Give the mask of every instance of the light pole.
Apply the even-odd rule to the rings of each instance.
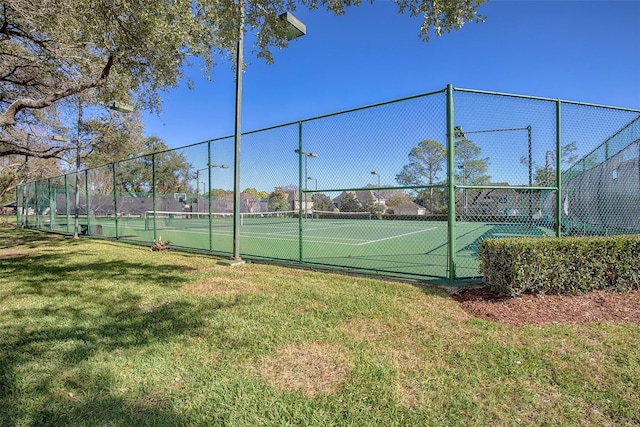
[[[242,71],[244,66],[243,55],[243,47],[245,16],[245,5],[244,0],[240,0],[240,15],[238,29],[238,38],[236,46],[236,61],[235,120],[234,145],[234,204],[233,227],[233,254],[231,258],[234,261],[241,261],[239,247],[240,225],[240,159],[241,137],[241,112],[242,90]],[[278,17],[287,23],[288,29],[286,36],[287,40],[292,40],[306,34],[306,26],[289,12],[285,12]]]
[[[317,191],[317,179],[312,177],[307,177],[307,179],[315,182],[315,191]]]
[[[304,216],[306,220],[307,212],[307,194],[306,192],[308,188],[307,186],[308,176],[308,158],[314,158],[318,156],[317,153],[309,152],[303,151],[305,150],[296,149],[295,152],[297,153],[305,156],[305,177],[307,177],[307,179],[305,179],[305,186],[304,190],[305,190],[303,203],[304,201]]]
[[[380,180],[381,179],[380,174],[376,171],[372,171],[371,174],[377,176],[378,183],[377,184],[377,190],[376,194],[378,211],[382,210],[381,209],[380,204],[380,190],[379,190],[381,185]]]
[[[210,168],[206,167],[205,168],[201,168],[196,170],[196,189],[198,205],[197,211],[199,214],[200,210],[201,199],[200,196],[200,186],[199,175],[200,171],[207,170]]]
[[[315,181],[315,191],[314,195],[317,194],[317,179],[312,177],[307,176],[307,180],[311,180]],[[313,195],[312,197],[312,206],[313,204]],[[306,193],[305,196],[306,198]],[[313,215],[313,210],[312,213]]]
[[[74,222],[74,233],[73,238],[78,240],[79,236],[79,199],[79,174],[81,159],[81,138],[82,134],[81,130],[82,122],[82,117],[83,113],[82,102],[80,98],[78,98],[78,115],[77,124],[76,147],[75,188],[75,199]]]
[[[554,152],[549,150],[545,152],[545,168],[544,185],[547,186],[550,184],[549,167],[549,156],[554,154]]]
[[[463,186],[466,187],[467,183],[466,178],[466,172],[465,163],[463,162],[462,164],[457,167],[462,171]],[[464,188],[463,191],[464,209],[463,216],[466,218],[468,208],[467,203],[467,199],[466,188]]]
[[[211,168],[219,168],[226,169],[230,167],[227,165],[218,165],[214,163],[209,163],[206,168],[197,169],[196,172],[196,188],[198,204],[197,212],[200,212],[200,200],[201,200],[199,192],[200,187],[199,186],[200,182],[199,179],[199,175],[200,171],[207,170]],[[207,183],[203,182],[203,196],[205,192],[204,189]]]

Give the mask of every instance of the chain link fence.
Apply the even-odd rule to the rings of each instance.
[[[485,238],[640,233],[640,111],[539,98],[448,87],[439,91],[242,134],[240,170],[234,171],[234,137],[219,138],[168,151],[153,153],[100,167],[20,185],[17,190],[18,221],[22,226],[48,231],[122,240],[147,245],[157,240],[171,241],[171,246],[229,256],[237,244],[242,257],[450,283],[479,278],[478,243]],[[234,195],[235,172],[239,173],[240,191]],[[236,195],[239,202],[239,219],[234,217]]]

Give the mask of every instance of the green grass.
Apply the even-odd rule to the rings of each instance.
[[[0,425],[236,425],[347,425],[351,426],[460,425],[639,425],[640,415],[640,327],[633,324],[560,325],[518,328],[471,318],[440,290],[403,283],[253,264],[237,267],[218,266],[211,257],[173,252],[152,252],[147,248],[108,241],[77,240],[0,226]]]

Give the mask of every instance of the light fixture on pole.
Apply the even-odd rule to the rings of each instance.
[[[134,108],[130,105],[117,101],[111,101],[111,102],[107,104],[107,107],[112,110],[125,113],[130,113],[134,111]]]
[[[244,24],[245,26],[245,5],[244,0],[240,0],[240,15],[238,25],[238,39],[236,45],[236,62],[235,119],[234,146],[234,204],[233,227],[233,253],[231,259],[233,261],[241,261],[239,248],[240,224],[240,160],[241,138],[241,122],[242,80],[242,73],[244,65],[243,54]],[[286,12],[278,16],[282,21],[286,22],[288,31],[285,37],[289,40],[294,39],[306,34],[306,26],[290,13]]]

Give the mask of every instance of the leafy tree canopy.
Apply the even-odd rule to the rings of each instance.
[[[241,192],[249,194],[255,199],[258,200],[268,199],[269,195],[267,192],[263,191],[259,191],[255,188],[251,187],[253,188],[247,188]]]
[[[184,77],[185,65],[196,62],[202,66],[204,74],[209,76],[219,58],[232,58],[241,22],[243,31],[252,31],[256,35],[252,53],[272,63],[271,49],[286,47],[286,24],[277,17],[286,9],[294,11],[298,5],[313,9],[322,7],[339,15],[345,13],[345,7],[361,5],[361,0],[247,0],[243,2],[211,0],[149,0],[142,2],[130,0],[11,0],[0,3],[0,50],[2,57],[0,64],[0,156],[14,154],[41,157],[58,157],[66,150],[73,149],[73,144],[51,142],[52,129],[41,122],[44,111],[54,109],[60,101],[80,93],[90,93],[97,105],[105,105],[115,101],[133,104],[139,109],[158,110],[161,104],[160,91],[175,87]],[[476,11],[485,0],[392,0],[398,7],[399,12],[424,17],[418,33],[425,42],[433,32],[437,35],[459,29],[467,22],[483,20]],[[38,149],[24,143],[28,125],[47,143]]]
[[[396,180],[399,184],[408,186],[421,185],[431,185],[439,183],[442,177],[440,175],[444,168],[446,157],[446,150],[442,143],[429,139],[421,141],[417,146],[412,148],[408,155],[409,163],[403,167],[400,173],[396,176]]]
[[[355,192],[347,192],[340,201],[340,212],[360,212],[364,211],[362,204],[357,198]]]
[[[333,202],[326,194],[322,193],[315,193],[311,198],[312,204],[314,210],[323,211],[329,211],[330,208]]]
[[[281,188],[277,188],[269,195],[268,200],[268,211],[284,211],[288,210],[289,206],[287,193]]]
[[[152,184],[155,170],[155,188],[158,193],[168,194],[178,192],[190,192],[189,182],[191,166],[183,155],[175,151],[168,151],[167,145],[157,137],[151,137],[144,140],[144,152],[157,154],[147,155],[127,160],[117,163],[116,177],[119,191],[132,194],[144,194],[152,191]]]
[[[464,185],[481,185],[489,183],[490,177],[486,174],[489,163],[489,158],[480,158],[481,148],[467,138],[461,139],[455,141],[455,148],[457,168],[456,175],[456,181]]]

